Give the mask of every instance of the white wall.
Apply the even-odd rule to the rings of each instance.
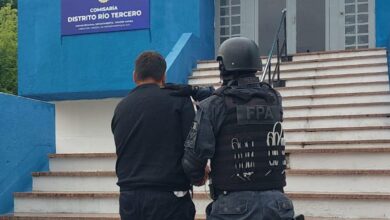
[[[57,102],[53,102],[56,106],[56,147],[57,153],[98,153],[115,152],[115,147],[110,125],[114,110],[120,99],[102,99],[100,100],[65,101]]]

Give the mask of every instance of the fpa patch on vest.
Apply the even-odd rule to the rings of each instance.
[[[240,105],[236,107],[237,117],[237,123],[240,124],[267,124],[271,123],[273,124],[276,120],[277,121],[281,120],[281,116],[280,112],[281,112],[280,106],[276,105],[260,105],[250,106]]]

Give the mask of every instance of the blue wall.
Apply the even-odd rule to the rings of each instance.
[[[390,52],[389,54],[390,48],[390,1],[388,0],[376,0],[376,46],[379,47],[386,47],[387,49],[388,61],[388,68],[390,71]]]
[[[151,0],[151,29],[122,32],[116,32],[73,36],[61,37],[60,16],[60,0],[19,0],[19,95],[31,97],[43,100],[82,99],[112,97],[125,95],[135,85],[132,81],[133,62],[138,54],[145,50],[157,50],[166,57],[178,41],[183,33],[192,33],[199,38],[199,53],[195,59],[209,59],[214,58],[214,0],[171,0],[167,1]],[[189,74],[176,72],[170,74]]]
[[[387,47],[389,43],[390,39],[390,1],[388,0],[376,0],[376,43],[377,47]]]
[[[8,213],[12,211],[13,207],[13,192],[30,191],[32,186],[32,181],[31,172],[38,171],[48,171],[48,153],[55,153],[55,110],[53,105],[46,103],[0,93],[0,188],[0,214]]]

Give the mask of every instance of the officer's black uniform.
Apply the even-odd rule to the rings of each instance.
[[[251,40],[244,38],[234,38],[226,41],[222,44],[219,53],[220,68],[224,84],[214,95],[200,103],[195,121],[185,144],[186,148],[182,163],[185,171],[193,183],[199,182],[204,177],[204,168],[208,159],[211,159],[211,179],[216,200],[208,209],[208,219],[237,219],[255,220],[268,219],[293,219],[294,213],[292,203],[283,193],[283,188],[286,184],[285,179],[285,172],[286,164],[285,155],[284,136],[281,122],[283,117],[281,98],[278,92],[271,88],[268,84],[260,83],[254,72],[261,69],[257,45]]]
[[[194,117],[194,108],[189,97],[171,96],[172,90],[160,89],[157,84],[145,84],[137,87],[117,105],[112,122],[112,129],[115,140],[117,157],[116,170],[121,193],[120,200],[120,210],[122,219],[141,220],[188,220],[194,220],[195,208],[188,192],[184,197],[184,192],[190,190],[190,181],[186,176],[181,165],[181,160],[184,150],[184,143]],[[174,191],[180,191],[175,196]]]

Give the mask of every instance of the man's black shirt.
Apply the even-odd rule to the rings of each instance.
[[[118,184],[122,191],[126,191],[143,188],[160,190],[177,191],[183,191],[190,189],[190,183],[185,174],[181,165],[181,161],[184,151],[184,142],[187,136],[194,117],[194,109],[190,98],[174,96],[170,95],[171,90],[162,89],[156,84],[144,84],[136,88],[117,105],[111,125],[115,141],[117,158],[116,169],[116,173],[118,177]]]

